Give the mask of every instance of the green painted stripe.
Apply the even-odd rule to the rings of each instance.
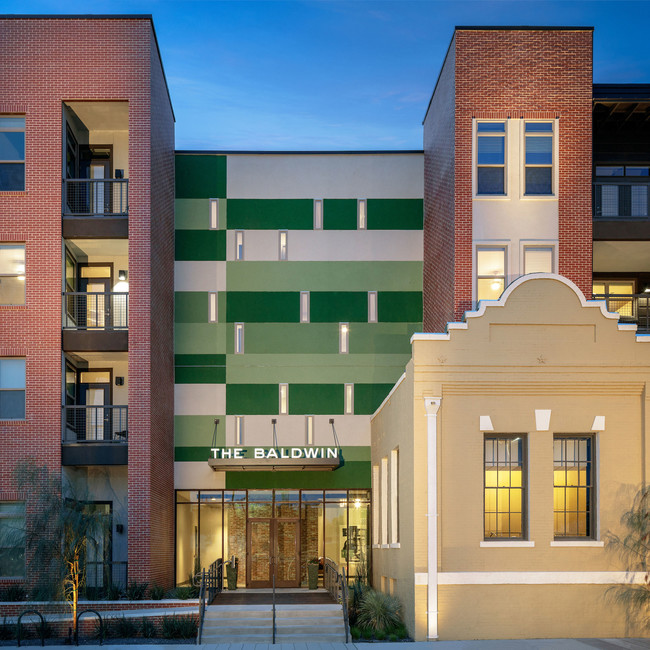
[[[174,327],[174,338],[175,352],[179,354],[214,354],[226,352],[226,341],[227,325],[222,323],[176,323]]]
[[[422,322],[412,323],[354,323],[350,325],[350,354],[404,354],[410,358],[411,352],[410,339],[413,333],[422,331]]]
[[[271,414],[269,415],[278,414],[279,408],[279,388],[277,384],[226,384],[226,414],[256,415]]]
[[[226,360],[226,354],[175,354],[175,366],[212,366],[221,365],[225,366]]]
[[[408,352],[403,354],[336,355],[326,354],[273,354],[259,355],[253,354],[227,355],[227,383],[253,383],[260,381],[267,383],[312,383],[316,382],[329,383],[359,382],[364,383],[395,383],[411,358],[410,347]]]
[[[175,384],[215,384],[220,383],[222,384],[226,382],[226,369],[224,365],[223,367],[175,367]]]
[[[227,291],[271,291],[275,290],[292,291],[332,291],[344,288],[349,291],[422,291],[423,262],[386,261],[370,262],[349,261],[343,262],[295,262],[287,261],[280,264],[276,262],[248,262],[227,262]]]
[[[211,155],[175,154],[175,180],[176,198],[217,198],[226,196],[226,188],[227,160],[225,155]]]
[[[355,384],[354,389],[354,411],[356,415],[370,415],[374,413],[381,404],[393,387],[393,384]]]
[[[208,292],[175,292],[175,298],[174,321],[177,323],[205,323],[208,319]]]
[[[323,228],[326,230],[357,230],[357,199],[325,199],[323,207]]]
[[[384,322],[401,322],[408,321],[413,322],[422,321],[423,311],[422,292],[378,292],[377,302],[378,314],[378,320]]]
[[[226,259],[226,230],[176,230],[175,241],[175,260],[180,261],[217,261]]]
[[[178,230],[209,230],[209,201],[206,199],[176,199],[175,204],[175,228]],[[226,229],[226,205],[227,203],[225,199],[219,199],[219,229]]]
[[[215,424],[214,420],[218,418],[220,422],[217,426],[217,445],[225,446],[225,416],[200,416],[190,415],[180,416],[176,415],[174,418],[174,439],[176,448],[189,447],[198,447],[209,450],[212,445]],[[209,457],[204,454],[201,459]]]
[[[334,292],[321,292],[311,291],[310,296],[310,319],[312,323],[334,322],[368,322],[368,299],[367,292],[340,291]]]
[[[367,204],[368,230],[380,230],[384,229],[395,230],[423,230],[423,199],[368,199]]]
[[[313,200],[309,199],[228,199],[228,229],[294,229],[309,230],[313,228]]]
[[[339,414],[343,414],[344,406],[344,386],[341,384],[289,384],[289,414],[294,415],[307,413],[316,415]]]
[[[299,322],[299,300],[300,294],[296,292],[231,292],[227,293],[226,303],[227,307],[226,313],[228,322]]]

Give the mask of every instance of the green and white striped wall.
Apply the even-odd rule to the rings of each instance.
[[[345,154],[228,154],[176,152],[175,357],[175,480],[177,489],[243,488],[370,488],[370,417],[399,377],[410,357],[410,335],[422,327],[422,154],[417,152]],[[277,418],[277,437],[279,446],[306,445],[306,414],[315,416],[314,445],[334,445],[334,435],[329,421],[332,417],[345,462],[335,472],[213,472],[207,465],[217,417],[217,445],[234,445],[234,417],[244,415],[244,446],[273,446],[271,418]],[[300,323],[300,291],[310,291],[310,323]],[[357,199],[367,199],[367,230],[357,230]],[[244,354],[234,354],[234,323],[244,323]],[[289,414],[279,415],[279,383],[289,384]],[[349,354],[339,354],[339,325],[349,322]],[[344,416],[344,384],[354,383],[354,412]],[[377,291],[377,322],[368,323],[368,291]],[[314,231],[314,198],[323,200],[323,229]],[[219,199],[219,229],[210,230],[210,199]],[[235,260],[235,230],[244,231],[244,260]],[[279,261],[279,230],[287,231],[288,259]],[[217,322],[209,322],[209,293],[217,293]]]

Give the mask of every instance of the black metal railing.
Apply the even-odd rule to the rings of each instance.
[[[607,306],[607,310],[619,314],[619,322],[637,324],[637,332],[650,332],[650,293],[643,293],[641,294],[628,295],[622,294],[593,294],[592,298],[596,300],[604,300]]]
[[[348,590],[348,583],[345,569],[342,565],[340,572],[338,566],[334,561],[329,558],[324,558],[323,569],[323,583],[325,588],[336,602],[342,604],[346,639],[345,643],[349,642],[350,636],[348,610],[349,595]]]
[[[128,179],[63,179],[63,216],[128,216]]]
[[[110,596],[112,593],[116,595],[125,591],[128,584],[128,564],[126,561],[102,562],[96,562],[86,561],[85,568],[84,596],[88,598],[96,598]]]
[[[128,293],[123,292],[117,293],[112,292],[96,293],[74,292],[66,292],[62,294],[63,304],[63,328],[73,330],[128,330]]]
[[[593,199],[594,217],[598,219],[646,219],[650,216],[648,210],[650,190],[650,182],[624,182],[609,181],[593,183]]]
[[[194,578],[198,578],[199,586],[199,618],[197,634],[197,645],[201,644],[205,611],[206,605],[212,603],[217,594],[221,592],[223,588],[223,559],[219,558],[212,563],[207,571],[204,569]],[[194,584],[197,584],[195,579]]]
[[[63,407],[63,443],[126,443],[128,439],[128,406],[115,406],[111,405],[101,406],[75,405],[68,405]]]

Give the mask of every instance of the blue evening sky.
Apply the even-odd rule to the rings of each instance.
[[[176,116],[176,145],[177,149],[275,150],[422,149],[421,122],[455,25],[594,25],[594,82],[650,83],[650,50],[648,39],[650,4],[647,0],[555,1],[520,0],[516,1],[423,0],[279,1],[232,0],[228,1],[116,0],[0,0],[1,13],[142,13],[152,13]]]

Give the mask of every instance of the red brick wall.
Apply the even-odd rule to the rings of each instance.
[[[129,487],[129,527],[135,535],[128,545],[150,550],[152,544],[150,529],[151,496],[145,485],[151,485],[156,468],[150,461],[150,432],[152,425],[151,366],[152,345],[150,312],[152,263],[151,222],[152,129],[150,124],[152,28],[149,19],[6,19],[0,20],[0,112],[17,112],[26,114],[26,193],[0,193],[0,241],[26,241],[26,307],[0,307],[0,356],[25,356],[27,360],[26,423],[0,423],[0,491],[12,490],[11,473],[17,460],[29,454],[54,469],[60,467],[61,412],[61,303],[62,269],[61,220],[62,100],[125,100],[129,102],[130,283],[129,380],[129,452],[135,463],[129,465],[129,477],[136,473],[141,477]],[[173,437],[169,408],[165,405],[155,422],[157,440]],[[174,390],[169,373],[155,375],[157,383],[170,383],[164,390],[157,388],[154,396]],[[144,569],[135,575],[142,580],[151,576],[151,560],[144,560]],[[165,580],[159,581],[171,585],[171,569],[164,565]],[[164,115],[157,88],[156,110]],[[161,212],[166,223],[172,203]],[[171,515],[166,510],[160,514],[167,524]],[[173,485],[170,481],[168,501],[172,499]],[[156,346],[166,337],[156,335]],[[156,255],[167,255],[166,249],[159,249]],[[170,470],[163,468],[163,475],[168,478]],[[160,146],[169,146],[168,136]],[[170,199],[167,191],[160,202]]]

